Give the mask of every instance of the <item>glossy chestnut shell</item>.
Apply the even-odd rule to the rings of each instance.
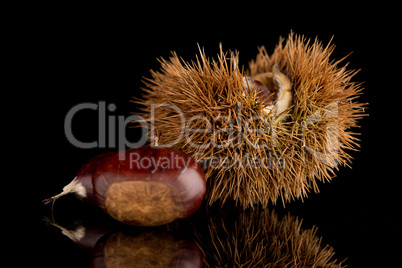
[[[206,190],[206,185],[203,170],[191,157],[175,149],[159,147],[143,146],[105,156],[97,166],[92,175],[93,197],[98,206],[114,218],[126,224],[144,226],[153,226],[165,224],[180,218],[185,218],[191,215],[201,206]]]

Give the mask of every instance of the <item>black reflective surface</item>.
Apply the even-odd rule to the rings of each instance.
[[[49,265],[54,262],[61,267],[73,266],[78,267],[145,267],[198,267],[202,264],[206,267],[344,267],[351,262],[350,256],[344,255],[353,252],[353,243],[358,243],[362,237],[362,230],[356,232],[356,227],[350,224],[350,217],[347,230],[336,219],[330,224],[326,221],[324,228],[313,225],[299,216],[292,215],[289,210],[255,207],[254,209],[242,210],[232,204],[228,204],[223,207],[215,206],[202,208],[190,218],[159,227],[139,227],[127,226],[115,221],[95,208],[83,206],[71,197],[66,197],[56,204],[52,218],[44,218],[42,227],[47,234],[48,244],[46,251]],[[360,256],[357,250],[353,256],[357,261],[365,256]],[[61,264],[62,256],[66,258]],[[53,250],[57,255],[50,254]],[[324,232],[327,227],[330,231]],[[342,234],[337,233],[342,230]]]
[[[40,239],[32,245],[40,250],[36,257],[38,267],[88,267],[97,260],[115,264],[124,256],[129,257],[120,263],[131,263],[133,267],[149,260],[155,267],[165,267],[180,260],[180,249],[187,249],[194,262],[201,256],[205,267],[286,267],[336,267],[332,263],[353,267],[396,267],[400,245],[393,245],[399,234],[399,205],[397,180],[400,176],[395,171],[399,160],[394,125],[385,125],[383,118],[392,118],[395,112],[384,112],[384,104],[389,98],[381,90],[392,87],[378,77],[386,77],[378,71],[380,65],[373,59],[392,49],[384,40],[388,38],[384,27],[375,27],[369,12],[359,16],[348,14],[342,16],[342,23],[323,15],[317,20],[289,19],[275,27],[261,19],[256,26],[244,26],[244,22],[229,27],[228,20],[207,27],[202,23],[189,23],[191,29],[181,20],[160,24],[158,28],[147,26],[137,18],[135,23],[124,16],[108,21],[103,18],[90,19],[84,13],[73,19],[68,15],[52,19],[53,23],[44,23],[37,35],[41,60],[47,66],[44,84],[49,90],[46,99],[41,101],[38,107],[41,118],[36,124],[36,128],[41,130],[41,139],[36,141],[46,156],[46,163],[37,158],[37,167],[47,167],[38,180],[40,190],[36,202],[39,212],[35,218]],[[72,180],[80,167],[93,156],[115,149],[107,138],[106,146],[92,149],[77,148],[68,141],[64,129],[65,116],[71,108],[80,103],[99,103],[114,104],[116,108],[107,111],[106,120],[118,120],[118,116],[127,116],[138,108],[128,101],[134,96],[141,97],[142,76],[149,77],[149,69],[159,69],[156,57],[170,57],[170,50],[175,50],[187,60],[191,60],[198,51],[197,42],[213,57],[218,51],[219,41],[228,49],[238,49],[244,65],[256,55],[258,46],[265,45],[270,52],[281,36],[286,36],[291,29],[313,39],[317,36],[326,44],[334,34],[335,49],[334,58],[339,59],[351,52],[349,68],[361,69],[354,79],[365,82],[361,102],[369,102],[369,117],[360,121],[361,151],[352,152],[352,168],[340,167],[331,183],[319,183],[320,193],[311,193],[304,201],[296,200],[285,205],[277,204],[267,208],[242,211],[231,204],[222,208],[218,206],[201,210],[189,219],[154,228],[127,227],[112,220],[98,209],[85,204],[73,196],[66,196],[57,201],[52,215],[50,206],[44,207],[40,201],[61,191],[62,187]],[[72,126],[76,137],[83,141],[95,141],[99,139],[98,113],[87,109],[75,117]],[[78,245],[71,237],[81,236],[84,229],[94,233],[85,245]],[[133,141],[140,137],[137,129],[127,129],[125,134]],[[143,252],[134,256],[112,254],[115,249],[119,252]],[[105,261],[105,246],[112,257]],[[115,126],[116,141],[120,130]],[[383,51],[375,57],[375,51]]]

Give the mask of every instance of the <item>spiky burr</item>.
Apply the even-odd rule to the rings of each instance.
[[[340,66],[343,59],[337,61],[330,58],[335,45],[324,46],[317,39],[313,42],[291,32],[286,40],[282,38],[270,56],[262,46],[255,59],[250,62],[247,71],[239,67],[239,53],[223,52],[222,46],[217,60],[210,60],[202,49],[194,62],[184,62],[175,53],[168,59],[160,59],[161,70],[151,72],[151,77],[145,81],[144,98],[134,101],[145,106],[142,114],[149,124],[151,142],[158,140],[159,145],[171,146],[193,156],[204,168],[208,186],[206,198],[209,204],[234,200],[244,208],[260,203],[265,207],[270,202],[275,203],[279,200],[287,202],[293,199],[305,198],[310,191],[319,192],[317,181],[330,181],[340,165],[349,166],[352,160],[348,150],[355,150],[359,145],[354,128],[358,126],[358,120],[364,116],[366,104],[356,99],[362,92],[361,84],[351,80],[357,71],[347,69],[347,65]]]

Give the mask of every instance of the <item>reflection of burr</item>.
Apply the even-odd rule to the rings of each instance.
[[[280,220],[274,211],[266,209],[244,210],[223,208],[225,209],[207,211],[206,215],[198,213],[192,221],[192,228],[195,234],[197,243],[203,252],[204,262],[204,267],[318,267],[345,267],[345,265],[334,258],[334,249],[328,245],[321,246],[321,238],[317,236],[317,227],[305,230],[301,228],[302,221],[289,215]]]

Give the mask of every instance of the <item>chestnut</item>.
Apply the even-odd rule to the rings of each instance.
[[[267,87],[264,83],[266,79],[263,77],[256,79],[255,77],[246,76],[244,77],[243,78],[243,88],[247,94],[249,94],[254,90],[258,91],[257,92],[257,96],[262,100],[262,105],[267,105],[271,104],[275,99],[274,94],[275,93],[270,90]]]
[[[61,193],[43,201],[47,203],[53,202],[59,197],[69,193],[75,193],[79,198],[88,200],[96,204],[115,219],[126,224],[140,226],[154,226],[166,224],[180,218],[186,218],[195,212],[200,206],[204,198],[206,187],[204,172],[194,159],[186,154],[175,149],[156,146],[145,146],[137,148],[133,148],[123,151],[103,154],[92,159],[81,168],[72,182],[65,186]]]
[[[288,118],[287,114],[282,114],[291,106],[292,102],[292,85],[288,77],[280,71],[278,65],[275,64],[272,68],[272,72],[260,73],[252,77],[248,76],[243,77],[243,88],[247,94],[250,94],[252,90],[256,90],[257,95],[261,100],[261,102],[264,107],[261,113],[266,116],[274,116],[278,120],[282,121]]]

